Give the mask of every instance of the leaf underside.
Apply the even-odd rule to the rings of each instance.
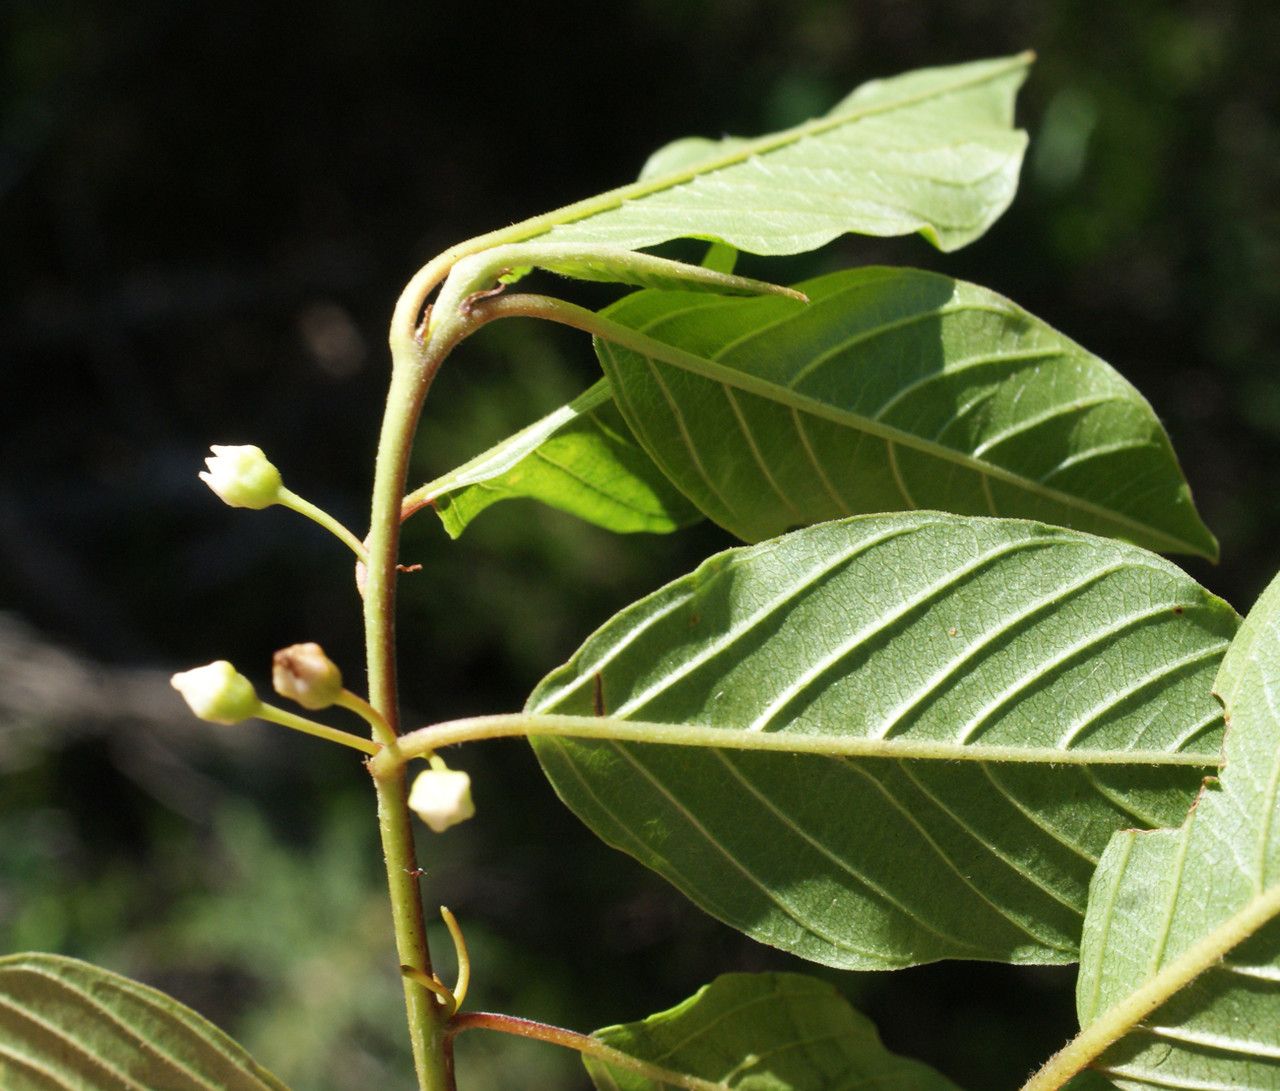
[[[965,758],[965,748],[985,744],[1117,755],[1136,750],[1203,755],[1206,767],[1216,763],[1222,723],[1209,683],[1238,621],[1233,611],[1168,562],[1131,546],[1027,522],[914,513],[856,518],[816,526],[755,547],[727,551],[614,617],[532,693],[527,709],[762,732],[820,733],[883,740],[885,757],[869,759],[537,738],[532,744],[557,793],[601,838],[661,873],[704,909],[749,935],[814,961],[850,968],[889,968],[951,957],[1063,963],[1075,959],[1090,875],[1112,831],[1178,821],[1201,779],[1196,768],[895,759],[894,740],[939,743],[942,758]]]
[[[618,533],[666,533],[700,520],[702,514],[667,480],[636,442],[613,402],[607,381],[602,380],[569,403],[415,492],[409,500],[431,503],[451,538],[457,538],[477,516],[495,502],[529,497]]]
[[[918,233],[943,250],[957,249],[981,235],[1008,206],[1015,191],[1027,136],[1012,128],[1013,103],[1031,60],[1026,55],[918,71],[862,85],[824,116],[787,131],[756,139],[728,138],[717,142],[688,137],[654,153],[639,183],[620,192],[620,202],[601,211],[592,200],[564,211],[575,219],[535,233],[553,242],[592,243],[632,249],[687,236],[714,239],[756,254],[793,254],[815,249],[848,231],[877,237]]]
[[[1197,515],[1171,445],[1148,402],[1109,365],[994,292],[938,275],[913,270],[869,267],[835,274],[797,285],[812,299],[807,306],[784,299],[725,300],[677,292],[638,292],[616,303],[603,316],[662,344],[641,353],[597,336],[597,353],[628,425],[657,464],[707,516],[746,541],[760,541],[795,527],[849,514],[918,509],[1031,518],[1132,541],[1158,551],[1216,556],[1216,543]],[[684,355],[661,359],[664,346]]]
[[[42,954],[27,954],[0,958],[0,1087],[7,1091],[121,1091],[126,1088],[154,1091],[285,1091],[285,1086],[211,1023],[163,993],[77,960]]]
[[[1230,718],[1221,780],[1208,783],[1182,828],[1148,833],[1117,833],[1100,863],[1090,899],[1082,947],[1077,1006],[1082,1026],[1109,1018],[1108,1009],[1183,960],[1204,971],[1143,1019],[1096,1065],[1116,1085],[1125,1089],[1182,1088],[1280,1089],[1280,584],[1278,579],[1263,594],[1226,655],[1216,685]],[[1249,937],[1233,945],[1243,927]]]
[[[872,1023],[855,1011],[832,986],[799,974],[725,974],[676,1007],[635,1023],[605,1028],[593,1034],[608,1045],[634,1057],[685,1074],[747,1091],[912,1091],[957,1091],[954,1084],[929,1067],[886,1051]],[[666,1085],[589,1057],[584,1063],[598,1091],[661,1091]]]

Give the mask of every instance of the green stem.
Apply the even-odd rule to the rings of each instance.
[[[330,532],[350,548],[359,560],[367,563],[367,552],[363,543],[347,528],[327,512],[286,488],[282,487],[279,493],[278,503],[311,520]]]
[[[377,755],[384,747],[377,742],[372,742],[342,730],[333,728],[269,704],[262,702],[255,717],[271,722],[320,738],[359,750],[370,755]]]
[[[657,1083],[692,1091],[727,1091],[728,1085],[660,1067],[613,1048],[592,1036],[522,1018],[487,1012],[468,1012],[455,1015],[449,1029],[450,1037],[469,1029],[486,1029],[561,1046],[598,1059],[614,1067],[635,1073]]]
[[[394,741],[399,721],[395,633],[396,578],[403,497],[413,440],[421,410],[436,371],[456,343],[484,324],[484,319],[455,316],[424,346],[417,341],[412,304],[407,302],[419,288],[425,269],[405,290],[394,314],[390,338],[394,367],[377,450],[364,593],[364,616],[370,706],[386,726],[382,730]],[[402,764],[395,772],[375,779],[379,824],[399,963],[428,977],[433,976],[425,928],[415,846]],[[452,1067],[445,1037],[445,1014],[430,991],[408,974],[403,979],[410,1038],[420,1091],[453,1091]]]
[[[395,645],[395,585],[399,535],[399,509],[412,439],[426,387],[418,360],[395,359],[376,463],[364,604],[364,612],[370,703],[394,735],[398,721]],[[399,775],[375,779],[379,828],[388,883],[398,962],[429,977],[432,973],[417,875],[417,862],[403,771]],[[410,975],[402,977],[411,1045],[419,1091],[452,1091],[447,1069],[443,1012],[432,994]]]
[[[612,717],[527,713],[517,713],[472,717],[425,727],[399,737],[395,746],[378,753],[368,764],[374,778],[399,776],[408,760],[425,757],[446,746],[489,739],[538,736],[609,740],[636,743],[902,760],[967,761],[1057,765],[1139,765],[1214,768],[1218,761],[1206,755],[1152,751],[1111,751],[1000,746],[927,740],[883,739],[856,736],[792,732],[756,732],[714,727],[626,720]]]
[[[392,746],[396,744],[397,737],[385,718],[365,700],[349,690],[343,689],[334,703],[356,714],[369,724],[377,741],[384,746]]]

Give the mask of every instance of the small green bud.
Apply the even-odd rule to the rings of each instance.
[[[182,696],[195,715],[203,720],[230,725],[256,716],[262,705],[249,679],[238,673],[230,662],[223,660],[173,675],[170,683]]]
[[[439,833],[472,817],[476,812],[471,795],[471,783],[468,773],[444,768],[433,768],[420,773],[413,782],[407,805],[434,831]]]
[[[319,644],[310,642],[292,645],[276,652],[273,657],[272,681],[275,692],[281,696],[292,700],[309,710],[319,710],[332,706],[343,692],[343,680],[339,669],[327,656]]]
[[[229,506],[258,510],[278,503],[283,486],[280,473],[260,448],[251,445],[233,446],[212,445],[212,457],[206,458],[207,471],[199,473],[199,477]]]

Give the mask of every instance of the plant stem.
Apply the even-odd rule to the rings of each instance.
[[[352,550],[359,561],[367,562],[366,548],[353,533],[330,514],[304,498],[282,486],[279,493],[279,504],[311,520],[330,532]]]
[[[393,750],[399,722],[395,630],[396,585],[402,502],[414,435],[425,398],[439,365],[458,342],[485,323],[483,319],[452,315],[425,346],[416,337],[414,308],[407,302],[420,287],[422,272],[407,287],[396,308],[390,335],[393,369],[377,451],[363,601],[370,706],[385,724],[374,729],[391,737]],[[415,847],[402,763],[395,772],[375,779],[379,823],[399,964],[428,977],[433,977],[424,921]],[[411,1044],[420,1091],[453,1091],[452,1067],[445,1032],[446,1015],[430,991],[408,974],[403,979]]]
[[[425,391],[419,360],[395,358],[376,462],[364,603],[364,614],[370,702],[394,735],[398,722],[398,703],[395,649],[395,586],[399,536],[399,510],[411,443]],[[375,780],[379,826],[391,904],[397,954],[401,964],[430,977],[432,972],[417,876],[417,863],[403,771],[399,775]],[[445,1061],[444,1018],[435,997],[411,976],[404,976],[403,983],[410,1038],[419,1091],[452,1091]]]
[[[259,718],[332,742],[356,749],[370,755],[375,755],[383,748],[381,744],[369,741],[352,733],[331,727],[263,702],[255,715]]]
[[[659,1083],[691,1091],[726,1091],[728,1084],[707,1080],[654,1065],[609,1046],[595,1037],[522,1018],[486,1012],[467,1012],[454,1016],[449,1029],[450,1037],[469,1029],[487,1029],[561,1046],[598,1059],[614,1067],[627,1070]]]
[[[597,716],[527,713],[516,713],[474,717],[437,724],[400,736],[394,747],[383,750],[368,762],[374,778],[398,776],[408,761],[428,756],[446,746],[488,739],[541,736],[607,740],[666,745],[909,760],[1001,762],[1054,765],[1144,765],[1215,769],[1219,760],[1207,755],[1157,751],[1073,750],[954,743],[946,741],[871,738],[867,736],[796,732],[752,732],[719,727],[649,722]]]

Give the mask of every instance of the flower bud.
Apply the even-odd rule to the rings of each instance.
[[[343,682],[339,668],[329,659],[319,644],[310,642],[292,645],[276,652],[273,657],[272,681],[275,692],[281,696],[292,700],[309,710],[319,710],[332,706],[343,692]]]
[[[434,831],[439,833],[472,817],[475,811],[471,796],[471,784],[469,775],[462,771],[432,768],[419,774],[413,783],[407,805]]]
[[[223,660],[173,675],[170,683],[182,696],[195,715],[203,720],[224,724],[236,724],[257,714],[262,705],[251,683],[227,661]]]
[[[199,477],[228,505],[258,510],[277,503],[283,486],[280,473],[260,448],[251,445],[233,446],[212,445],[212,457],[206,458],[207,471],[199,473]]]

